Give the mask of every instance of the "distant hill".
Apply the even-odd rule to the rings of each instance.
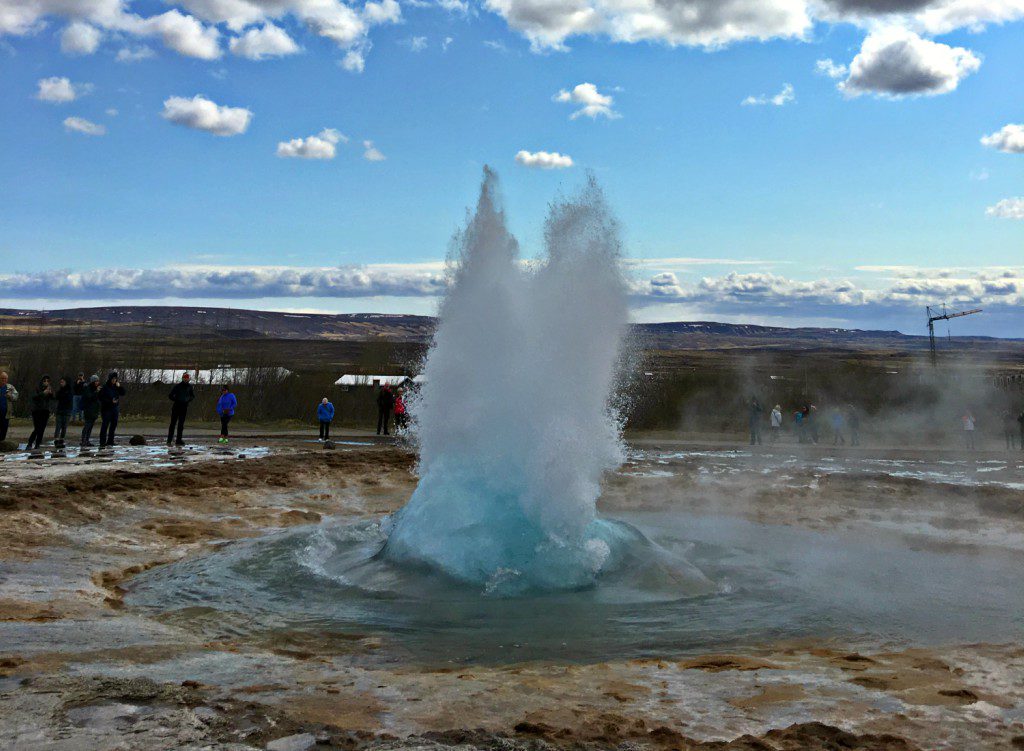
[[[377,339],[414,344],[428,343],[436,322],[434,317],[398,314],[308,314],[204,307],[138,306],[116,306],[43,311],[0,308],[0,334],[77,327],[100,330],[107,337],[145,330],[156,335],[233,339],[316,340],[357,342]],[[891,331],[807,327],[795,328],[699,321],[635,324],[633,333],[646,348],[666,350],[693,349],[709,350],[750,349],[817,350],[835,349],[916,351],[928,348],[928,338]],[[1024,342],[987,337],[955,337],[946,346],[975,350],[1023,350]]]

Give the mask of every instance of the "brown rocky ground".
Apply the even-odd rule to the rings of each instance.
[[[415,485],[413,454],[390,445],[324,452],[284,441],[265,457],[243,446],[173,466],[156,466],[128,455],[124,462],[57,472],[5,473],[0,465],[0,747],[16,749],[172,749],[329,748],[550,750],[555,749],[743,749],[749,751],[864,749],[1007,749],[1024,747],[1024,648],[1019,645],[952,645],[939,649],[856,649],[849,644],[813,642],[755,645],[736,653],[578,664],[519,663],[497,666],[427,667],[403,660],[377,638],[280,633],[258,639],[228,634],[213,641],[124,607],[121,584],[151,566],[203,553],[229,541],[339,515],[355,519],[377,517],[402,505]],[[934,521],[931,545],[992,545],[978,530],[1000,527],[1000,543],[1012,549],[1023,526],[1020,491],[996,487],[977,489],[879,474],[858,479],[805,467],[754,486],[741,474],[702,474],[703,459],[639,457],[608,481],[605,508],[653,508],[685,502],[691,511],[735,514],[804,526],[841,526],[862,532],[902,514],[922,514]],[[650,473],[669,463],[671,475]]]

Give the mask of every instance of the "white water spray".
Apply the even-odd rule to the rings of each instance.
[[[486,169],[475,213],[454,240],[453,283],[441,307],[439,326],[425,364],[426,384],[415,404],[421,480],[408,505],[394,516],[384,554],[391,560],[424,564],[456,578],[503,592],[575,588],[590,585],[614,556],[622,530],[596,519],[595,508],[602,474],[623,461],[618,421],[610,403],[621,340],[627,321],[626,287],[621,273],[618,229],[595,182],[591,179],[577,197],[553,203],[546,225],[544,257],[527,268],[518,259],[518,244],[508,231],[498,198],[496,175]]]

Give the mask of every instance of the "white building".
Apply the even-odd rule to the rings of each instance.
[[[392,387],[396,387],[411,384],[419,385],[425,382],[422,374],[412,378],[402,375],[374,375],[352,374],[344,374],[336,380],[334,385],[347,389],[359,386],[379,387],[386,384]]]

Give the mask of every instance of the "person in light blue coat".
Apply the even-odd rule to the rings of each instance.
[[[319,422],[319,441],[324,441],[329,440],[330,427],[335,414],[335,407],[325,396],[319,404],[317,408],[317,414]]]
[[[228,425],[235,412],[237,405],[237,398],[231,391],[230,386],[224,385],[219,399],[217,403],[216,409],[221,421],[221,434],[218,442],[224,444],[229,443],[229,436]]]

